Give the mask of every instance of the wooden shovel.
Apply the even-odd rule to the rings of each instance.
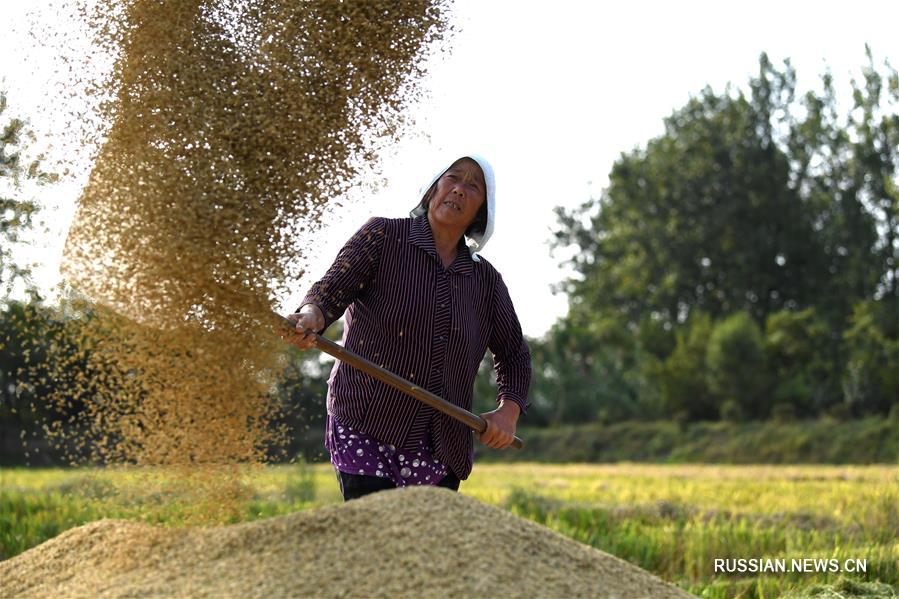
[[[487,424],[483,418],[449,402],[440,397],[381,367],[310,330],[306,330],[307,334],[313,335],[315,347],[321,351],[328,354],[381,381],[417,399],[439,411],[463,423],[479,434],[486,430]],[[297,332],[294,323],[279,314],[275,314],[280,324],[293,333]],[[515,435],[511,446],[517,449],[521,449],[525,443]]]

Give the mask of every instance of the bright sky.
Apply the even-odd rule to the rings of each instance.
[[[550,286],[566,276],[546,245],[554,223],[553,206],[573,207],[600,193],[616,156],[662,133],[662,120],[708,84],[720,91],[728,81],[743,87],[757,68],[759,54],[765,50],[776,64],[789,56],[798,70],[800,91],[814,86],[827,64],[845,93],[851,76],[859,76],[868,42],[879,65],[886,58],[899,66],[899,4],[887,1],[825,2],[634,1],[613,3],[561,1],[455,0],[454,15],[461,32],[455,37],[452,54],[434,62],[425,85],[431,97],[415,108],[416,132],[384,157],[384,173],[390,185],[375,195],[356,194],[325,226],[309,253],[309,277],[296,283],[296,293],[284,303],[284,311],[292,310],[310,283],[327,268],[340,246],[370,215],[405,217],[418,199],[418,189],[446,159],[469,151],[482,154],[492,161],[497,177],[497,227],[483,254],[497,267],[506,281],[526,334],[539,336],[566,310],[566,298],[550,293]],[[49,60],[39,49],[23,44],[21,36],[3,34],[0,40],[0,76],[4,76],[11,109],[34,115],[34,106],[54,102],[53,90],[25,67]],[[28,252],[45,266],[38,273],[41,284],[49,286],[58,276],[59,257],[78,194],[77,180],[50,194],[45,218],[51,230]],[[26,2],[5,2],[3,11],[10,24],[23,23]],[[34,124],[39,133],[53,134],[53,125]]]

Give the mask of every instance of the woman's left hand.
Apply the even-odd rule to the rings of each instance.
[[[487,427],[483,433],[476,435],[483,444],[491,448],[500,449],[507,447],[512,443],[516,429],[520,409],[516,403],[511,401],[503,401],[497,409],[486,413],[482,413],[481,417],[487,422]]]

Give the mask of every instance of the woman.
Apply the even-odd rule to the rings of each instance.
[[[300,334],[307,329],[322,332],[346,311],[343,346],[461,407],[471,410],[474,380],[486,349],[493,353],[498,386],[497,409],[482,415],[488,426],[478,439],[490,448],[501,449],[512,443],[519,415],[526,411],[531,371],[530,355],[505,284],[498,272],[477,253],[491,236],[495,219],[494,176],[488,161],[472,154],[457,160],[432,178],[420,202],[407,219],[372,218],[347,242],[323,278],[311,287],[298,312],[290,316]],[[345,501],[382,489],[415,484],[433,484],[457,490],[461,481],[467,478],[473,465],[473,432],[463,424],[337,360],[328,381],[326,441]],[[300,348],[312,347],[312,338],[303,334],[294,341]]]

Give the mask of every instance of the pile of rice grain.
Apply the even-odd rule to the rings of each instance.
[[[376,493],[350,502],[256,522],[223,527],[169,529],[125,521],[105,520],[75,528],[0,565],[0,596],[45,597],[51,596],[158,597],[407,597],[514,596],[525,597],[690,597],[687,593],[622,560],[569,539],[549,529],[460,494],[437,487],[410,487]]]

